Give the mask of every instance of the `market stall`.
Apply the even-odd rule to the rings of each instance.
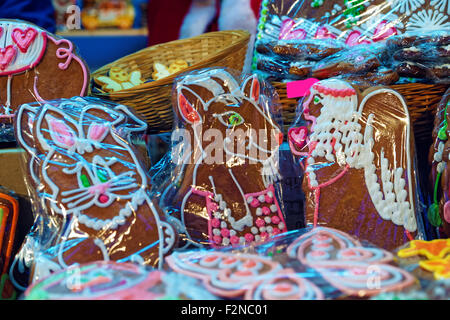
[[[20,300],[426,300],[450,300],[450,218],[448,125],[450,42],[449,0],[402,1],[381,0],[361,1],[284,0],[192,1],[185,5],[178,38],[151,45],[155,27],[143,1],[55,1],[56,34],[26,20],[0,19],[0,299]],[[70,30],[76,12],[79,16],[79,30]]]

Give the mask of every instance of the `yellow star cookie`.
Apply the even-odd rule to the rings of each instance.
[[[450,253],[450,239],[437,239],[429,241],[420,240],[416,240],[410,241],[408,248],[402,249],[397,253],[400,258],[406,258],[419,255],[425,256],[429,259],[443,259],[446,255]]]
[[[438,280],[443,279],[450,279],[450,256],[446,257],[448,258],[442,259],[424,261],[420,261],[419,264],[422,268],[426,270],[434,273],[434,277]]]

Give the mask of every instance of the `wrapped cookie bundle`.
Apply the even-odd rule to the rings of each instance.
[[[332,227],[349,233],[385,249],[394,249],[411,239],[424,237],[419,186],[417,178],[415,147],[412,127],[410,123],[408,109],[402,96],[392,89],[380,87],[367,89],[362,93],[348,82],[338,79],[327,79],[315,83],[299,106],[299,115],[288,136],[292,152],[298,158],[304,168],[303,189],[306,198],[305,213],[307,225]]]
[[[450,73],[450,34],[447,30],[427,32],[428,33],[420,33],[416,32],[392,37],[386,42],[389,54],[392,58],[392,65],[401,77],[412,78],[413,81],[427,81],[435,83],[449,83]]]
[[[185,74],[176,80],[173,91],[173,105],[177,120],[172,136],[172,148],[171,153],[173,167],[161,189],[160,206],[171,213],[174,220],[187,245],[233,246],[262,240],[287,230],[282,204],[279,199],[279,169],[278,151],[284,137],[273,114],[274,109],[273,90],[266,82],[260,82],[256,75],[240,77],[231,70],[222,68],[208,68]]]
[[[259,70],[271,81],[287,81],[312,77],[323,79],[337,76],[354,82],[361,86],[368,87],[373,84],[388,85],[396,83],[400,78],[416,78],[434,83],[447,82],[448,74],[448,25],[444,23],[443,8],[433,1],[422,1],[420,7],[415,4],[403,8],[403,3],[376,1],[344,1],[340,2],[268,0],[263,2],[254,58],[254,69]],[[393,39],[387,47],[385,42]],[[430,28],[434,30],[443,30],[429,32]],[[429,13],[436,18],[428,17]]]
[[[450,103],[450,89],[448,89],[443,96],[441,101],[437,109],[434,124],[434,128],[432,133],[433,143],[430,148],[429,157],[431,168],[431,173],[430,177],[432,188],[432,202],[428,209],[427,218],[434,227],[441,228],[441,237],[450,237],[450,210],[449,187],[448,183],[449,175],[449,157],[448,136],[450,133],[448,123],[449,120],[448,107]]]
[[[14,131],[11,125],[17,108],[24,103],[62,98],[69,98],[73,96],[82,96],[88,94],[89,72],[88,67],[80,57],[74,45],[71,41],[56,36],[35,25],[25,21],[0,19],[0,88],[2,88],[0,95],[0,142],[9,142],[14,141]]]
[[[200,279],[207,290],[220,298],[230,299],[267,300],[311,300],[334,299],[366,299],[384,292],[395,292],[408,288],[417,288],[418,284],[415,278],[408,272],[398,267],[394,262],[394,255],[387,251],[362,242],[344,232],[332,228],[319,227],[311,229],[303,229],[275,236],[269,242],[231,250],[196,250],[172,253],[167,259],[170,269],[179,273]]]
[[[152,270],[130,263],[121,263],[110,261],[102,261],[73,266],[55,273],[48,277],[35,283],[27,289],[22,298],[26,300],[175,300],[213,300],[218,299],[201,287],[198,280],[176,273]]]
[[[142,165],[144,155],[139,152],[131,139],[145,132],[147,125],[127,107],[95,98],[75,98],[49,101],[43,104],[24,104],[18,110],[15,123],[17,140],[26,151],[26,169],[31,197],[35,205],[36,222],[15,261],[19,271],[27,265],[31,270],[31,279],[34,281],[50,273],[72,265],[100,260],[135,261],[155,267],[162,267],[163,258],[176,243],[176,235],[171,225],[165,221],[165,216],[152,200],[150,179]]]
[[[261,71],[266,74],[268,79],[278,80],[291,79],[303,79],[311,76],[312,70],[317,62],[344,49],[344,45],[332,39],[316,39],[312,40],[293,40],[261,41],[257,43],[256,50],[258,53],[257,66],[257,70]]]

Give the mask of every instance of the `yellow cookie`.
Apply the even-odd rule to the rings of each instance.
[[[111,79],[115,81],[120,83],[129,81],[130,75],[129,73],[122,69],[118,67],[112,67],[109,72],[109,75]]]
[[[153,68],[154,72],[153,72],[152,76],[154,80],[158,80],[168,76],[171,74],[165,65],[161,64],[162,63],[155,62],[153,66]]]
[[[188,63],[185,61],[181,59],[179,59],[175,61],[169,66],[169,71],[171,74],[176,73],[187,68],[188,68]]]

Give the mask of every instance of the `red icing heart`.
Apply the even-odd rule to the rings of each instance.
[[[305,39],[307,35],[306,31],[302,29],[294,29],[295,24],[294,20],[288,18],[283,21],[281,27],[279,35],[279,40],[288,40],[297,39],[302,40],[300,39]]]
[[[288,137],[291,142],[295,144],[295,146],[299,148],[300,149],[304,146],[306,141],[308,129],[304,126],[300,127],[290,128],[288,132]]]
[[[0,70],[5,70],[7,67],[9,65],[16,55],[17,52],[15,48],[11,45],[4,48],[0,48]]]
[[[336,39],[336,36],[330,32],[329,31],[326,27],[322,26],[320,28],[319,26],[315,34],[314,38],[319,39],[325,39],[329,38]]]
[[[37,32],[36,30],[32,28],[28,28],[24,31],[18,28],[13,29],[12,38],[14,42],[15,42],[21,51],[21,52],[26,53],[29,47],[37,36]]]
[[[374,34],[372,38],[373,41],[376,42],[384,40],[398,33],[396,28],[386,21],[388,20],[382,20],[378,25],[374,31]]]
[[[352,30],[354,31],[350,32],[345,42],[347,45],[352,46],[363,44],[370,44],[371,42],[365,39],[362,39],[360,38],[361,34],[362,33],[357,30]]]

